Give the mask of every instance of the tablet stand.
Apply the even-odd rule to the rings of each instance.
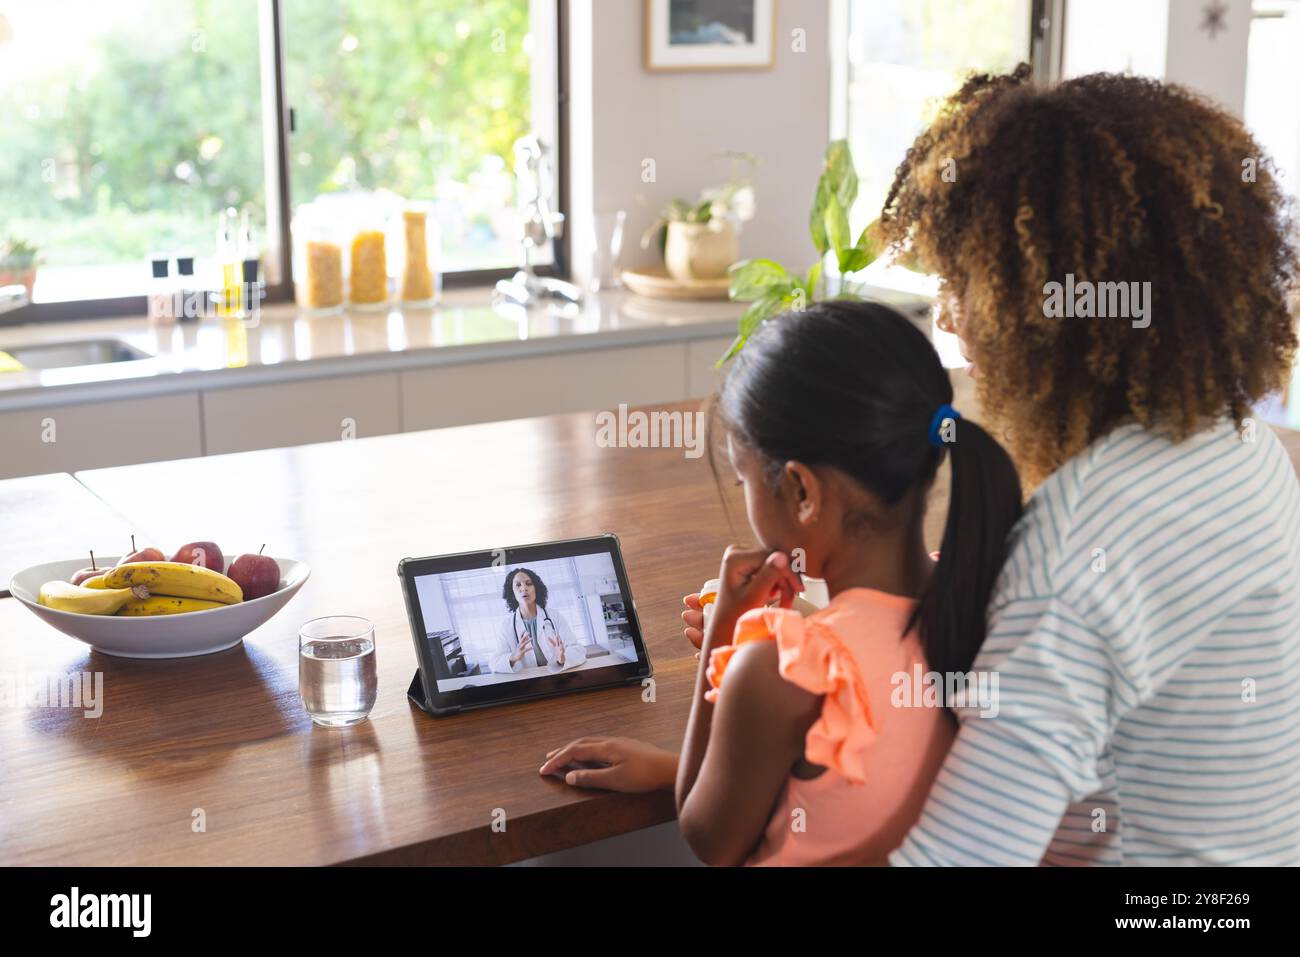
[[[426,697],[425,687],[422,678],[421,669],[417,668],[407,692],[408,698],[422,710],[432,715],[436,713]]]

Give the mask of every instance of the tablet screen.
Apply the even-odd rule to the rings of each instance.
[[[594,539],[589,551],[548,557],[537,548],[502,550],[487,566],[415,571],[410,578],[438,694],[637,664],[639,639],[632,607],[608,544]]]

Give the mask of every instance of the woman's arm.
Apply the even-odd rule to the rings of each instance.
[[[727,666],[725,685],[715,706],[697,697],[690,722],[699,728],[702,709],[714,710],[697,773],[690,780],[679,772],[678,811],[680,830],[696,855],[707,864],[723,866],[742,864],[760,840],[770,820],[772,810],[794,764],[803,756],[806,733],[820,714],[822,699],[780,677],[776,641],[753,641],[739,647]]]
[[[578,667],[585,663],[587,657],[585,649],[581,642],[576,639],[575,633],[570,630],[568,622],[558,610],[554,615],[554,624],[561,646],[564,658],[563,667],[567,669]]]
[[[497,635],[496,651],[489,659],[489,667],[493,673],[513,673],[519,671],[521,667],[516,659],[512,661],[516,647],[513,625],[514,616],[510,615],[503,623]]]

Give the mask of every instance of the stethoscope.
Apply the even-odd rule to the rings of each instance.
[[[518,607],[512,613],[514,617],[522,626],[522,634],[520,629],[516,629],[515,633],[519,642],[522,643],[524,637],[529,634],[527,627],[522,625],[523,619]],[[544,617],[543,626],[549,626],[552,637],[558,638],[558,631],[550,617],[547,609],[543,606],[538,606]],[[539,639],[545,634],[540,626],[538,635]]]

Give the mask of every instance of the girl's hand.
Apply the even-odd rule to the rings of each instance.
[[[687,609],[680,614],[684,625],[684,634],[687,640],[697,649],[701,648],[703,640],[704,615],[699,592],[684,596],[683,601]]]
[[[766,606],[775,598],[782,608],[789,608],[794,598],[804,588],[800,576],[791,569],[789,557],[783,552],[758,549],[744,550],[731,545],[724,554],[719,575],[720,584],[715,613],[711,622],[728,621],[730,625],[743,614],[752,609]]]
[[[634,739],[616,738],[581,738],[550,752],[539,770],[539,774],[562,776],[567,784],[578,787],[596,788],[631,793],[639,793],[673,789],[677,773],[678,754]]]

